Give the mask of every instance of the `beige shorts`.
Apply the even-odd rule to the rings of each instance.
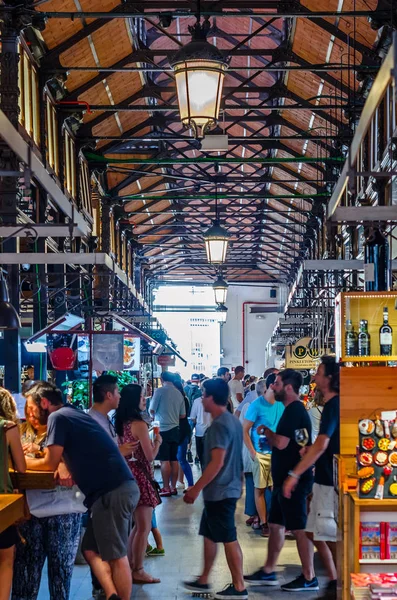
[[[254,484],[254,488],[263,489],[273,486],[273,482],[271,472],[271,453],[264,454],[256,453],[256,457],[253,461],[252,470]]]
[[[314,483],[313,488],[313,496],[310,505],[310,509],[307,521],[306,531],[312,533],[314,541],[337,542],[337,527],[334,510],[334,490],[332,486],[327,486]]]

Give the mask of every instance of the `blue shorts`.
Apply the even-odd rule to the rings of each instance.
[[[237,536],[235,522],[235,512],[238,498],[229,498],[219,501],[205,501],[200,525],[199,534],[209,539],[215,543],[230,543],[237,540]]]

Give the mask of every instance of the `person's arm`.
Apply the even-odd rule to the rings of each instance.
[[[193,504],[202,490],[215,478],[223,467],[226,454],[226,449],[222,448],[213,448],[211,451],[211,458],[202,475],[195,485],[189,488],[184,495],[184,500],[186,503]]]
[[[61,461],[62,455],[64,450],[63,446],[56,445],[52,445],[44,448],[44,457],[39,459],[31,458],[27,457],[26,460],[27,468],[31,470],[44,471],[56,471]]]
[[[256,459],[256,452],[251,439],[250,434],[250,430],[254,424],[254,422],[247,419],[244,419],[243,424],[243,437],[244,443],[248,450],[250,454],[252,459]]]
[[[156,434],[154,442],[151,441],[146,423],[142,421],[136,421],[131,424],[131,431],[132,435],[138,439],[140,443],[146,458],[149,462],[153,461],[157,455],[162,439],[160,434]]]
[[[13,426],[7,429],[5,433],[7,442],[11,453],[13,463],[16,470],[21,473],[26,473],[26,462],[21,442],[19,435],[19,431],[17,426]]]
[[[288,445],[290,441],[289,437],[277,434],[265,426],[261,425],[256,429],[259,435],[263,434],[266,436],[269,443],[271,447],[274,447],[280,450],[284,450]]]
[[[185,400],[183,396],[182,395],[181,405],[180,403],[179,418],[180,420],[184,419],[186,416],[186,411]]]
[[[156,411],[158,407],[159,402],[158,398],[159,398],[158,390],[156,390],[150,402],[149,411],[151,416],[154,418]]]
[[[240,391],[236,392],[236,399],[238,403],[241,403],[243,401],[244,397],[244,390],[242,384],[240,385],[242,386],[238,386],[238,387]]]
[[[193,403],[190,415],[190,419],[193,423],[195,426],[198,416],[198,401],[201,401],[201,398],[196,398]]]
[[[309,446],[306,450],[306,452],[303,457],[290,473],[283,485],[283,494],[286,498],[290,498],[293,491],[299,482],[300,476],[313,466],[320,457],[326,450],[331,438],[324,434],[320,434],[316,439],[313,445]]]

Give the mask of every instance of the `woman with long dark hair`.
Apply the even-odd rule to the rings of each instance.
[[[135,523],[129,541],[129,550],[128,555],[132,571],[134,584],[157,583],[161,582],[144,571],[143,562],[147,546],[148,536],[150,532],[153,509],[158,505],[158,499],[152,484],[153,472],[151,464],[158,452],[162,439],[159,433],[156,434],[153,443],[150,438],[147,423],[143,420],[142,413],[147,407],[141,386],[134,384],[128,384],[121,392],[120,402],[115,414],[115,429],[121,443],[140,442],[135,451],[131,461],[127,457],[128,464],[140,490],[140,499],[134,514]]]
[[[9,455],[11,455],[15,468],[23,474],[26,470],[26,463],[18,432],[16,406],[12,395],[5,389],[0,386],[0,493],[6,492],[11,494],[13,491],[12,483],[8,472],[9,462]],[[13,573],[15,546],[19,538],[15,525],[12,525],[0,533],[0,600],[8,600],[10,595]]]
[[[179,420],[179,425],[180,435],[177,458],[181,468],[187,480],[189,488],[194,485],[193,475],[191,467],[187,459],[187,449],[191,439],[191,428],[188,420],[188,416],[190,413],[190,404],[183,387],[181,378],[179,374],[175,374],[173,378],[173,384],[184,397],[186,413],[185,414],[185,418]],[[183,476],[178,478],[179,482],[183,484]]]

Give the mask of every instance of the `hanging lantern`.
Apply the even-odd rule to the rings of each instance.
[[[222,305],[226,304],[227,293],[228,289],[228,285],[226,281],[219,275],[216,281],[214,282],[213,287],[215,297],[215,301],[217,305]]]
[[[215,310],[215,311],[217,315],[218,321],[221,325],[226,322],[227,316],[227,311],[228,311],[227,307],[221,304],[220,306],[219,304]]]
[[[20,319],[17,312],[13,306],[10,302],[8,290],[6,282],[0,268],[0,329],[4,330],[19,329],[21,326]]]
[[[209,21],[205,20],[202,26],[199,19],[194,26],[189,26],[189,31],[192,36],[192,41],[179,50],[170,61],[171,67],[174,69],[181,121],[184,125],[193,128],[196,138],[202,138],[208,130],[214,127],[218,120],[225,74],[228,66],[227,59],[221,51],[206,40],[210,25]]]
[[[203,236],[205,243],[207,258],[208,262],[212,264],[220,264],[225,263],[229,236],[226,230],[219,225],[219,221],[215,220],[213,224]]]
[[[73,370],[75,362],[76,356],[74,351],[69,347],[60,347],[53,350],[50,354],[50,358],[54,369],[62,371],[67,370]]]

